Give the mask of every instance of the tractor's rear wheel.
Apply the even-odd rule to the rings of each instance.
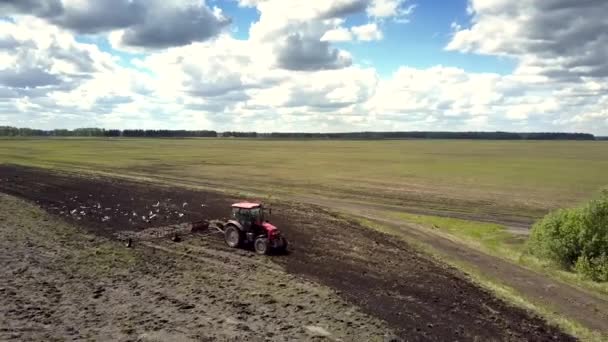
[[[257,254],[267,254],[269,251],[269,243],[267,238],[265,238],[259,237],[261,238],[257,238],[254,242],[254,248]]]
[[[283,237],[281,237],[282,241],[282,244],[280,248],[279,247],[279,252],[284,253],[288,252],[287,251],[288,245],[289,244],[287,240]]]
[[[225,232],[225,241],[228,246],[234,248],[240,247],[242,243],[243,238],[241,233],[238,228],[232,225],[226,227]]]

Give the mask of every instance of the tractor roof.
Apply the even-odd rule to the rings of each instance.
[[[233,209],[234,208],[249,209],[260,207],[261,205],[260,203],[244,202],[239,202],[241,203],[236,203],[232,204]]]

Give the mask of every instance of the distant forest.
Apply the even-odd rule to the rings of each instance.
[[[0,126],[0,136],[9,137],[148,137],[152,138],[163,137],[171,138],[200,137],[241,138],[310,139],[346,139],[369,140],[392,139],[474,139],[497,140],[599,140],[594,135],[586,133],[560,133],[556,132],[526,133],[500,132],[445,132],[421,131],[387,132],[363,132],[341,133],[272,133],[238,132],[233,131],[221,132],[210,130],[128,130],[92,128],[80,128],[71,130],[63,129],[45,130]]]

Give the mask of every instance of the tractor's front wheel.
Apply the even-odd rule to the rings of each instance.
[[[225,232],[225,241],[228,246],[234,248],[240,247],[242,243],[242,235],[238,228],[232,225],[226,227]]]
[[[269,243],[267,238],[265,238],[259,237],[261,238],[257,238],[254,242],[254,248],[257,254],[267,254],[269,251]]]

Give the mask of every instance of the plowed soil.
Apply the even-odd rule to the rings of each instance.
[[[273,221],[290,241],[290,254],[283,256],[268,257],[272,266],[296,276],[301,276],[334,289],[344,300],[355,305],[371,317],[386,323],[391,332],[408,341],[480,340],[487,341],[542,341],[555,340],[566,341],[575,339],[527,312],[509,305],[472,283],[459,271],[438,263],[395,238],[363,228],[356,224],[333,216],[320,207],[295,205],[286,203],[273,203]],[[222,194],[103,178],[88,178],[14,166],[0,166],[0,191],[29,200],[51,213],[94,234],[112,238],[120,231],[133,231],[200,220],[228,216],[230,203],[245,198],[235,198]],[[224,246],[219,236],[209,235],[200,238],[205,244],[204,248],[189,249],[187,255],[195,259],[199,253],[208,262],[229,267],[247,264],[251,258],[266,258],[255,256],[252,252],[231,250]],[[145,241],[135,242],[136,247],[145,250],[161,250],[168,253],[177,252],[180,248],[163,240],[162,244]],[[263,331],[252,331],[249,336],[265,336]],[[240,270],[246,274],[255,271],[243,266]],[[301,302],[302,309],[316,304]],[[280,289],[279,285],[270,283],[267,287]],[[202,286],[217,286],[211,283]]]

